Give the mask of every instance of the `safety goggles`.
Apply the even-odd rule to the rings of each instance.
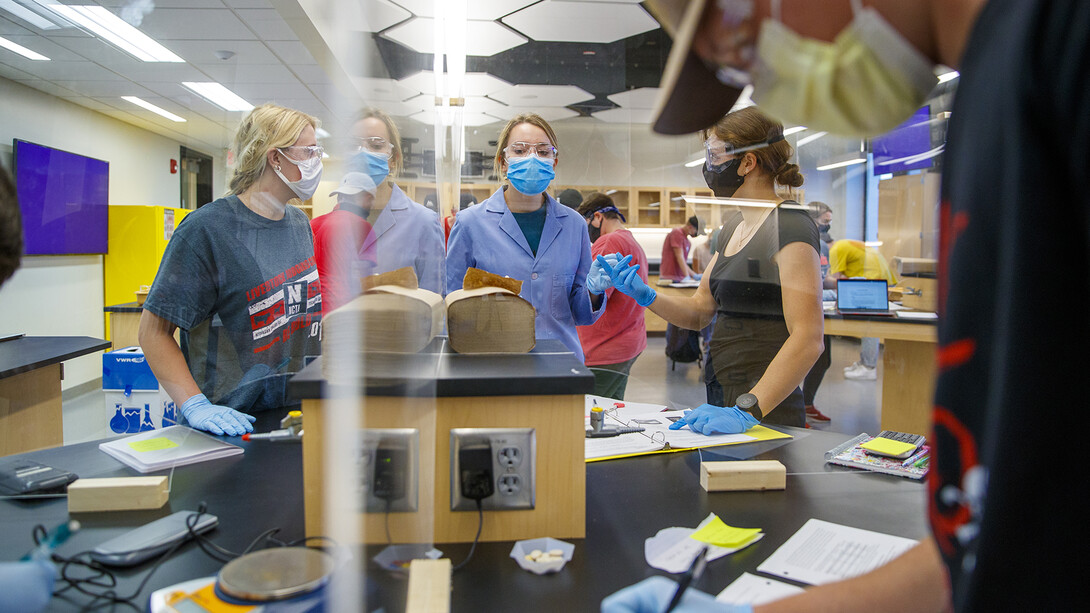
[[[556,159],[558,152],[557,148],[548,143],[541,143],[513,142],[503,149],[505,155],[505,159],[520,158],[527,157],[532,154],[540,158],[550,160]]]
[[[375,153],[384,154],[388,154],[392,152],[393,146],[387,139],[375,136],[376,137],[354,137],[357,152],[365,150]]]
[[[281,152],[294,161],[302,162],[322,158],[324,154],[324,149],[320,146],[317,145],[313,146],[291,146],[279,148]]]

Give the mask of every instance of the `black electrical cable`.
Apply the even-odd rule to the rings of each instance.
[[[473,557],[477,545],[479,541],[483,526],[483,512],[482,499],[477,498],[476,502],[479,518],[478,529],[470,550],[466,558],[459,564],[453,567],[452,572],[459,570],[465,566]]]

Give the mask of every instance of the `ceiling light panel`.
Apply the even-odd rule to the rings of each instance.
[[[146,62],[184,62],[184,60],[140,30],[134,27],[104,7],[98,6],[73,6],[58,4],[52,4],[47,6],[57,14],[139,59]]]
[[[608,99],[621,107],[639,109],[654,109],[655,105],[661,90],[657,88],[646,87],[629,90],[615,94],[609,95]]]
[[[20,4],[14,0],[0,0],[0,9],[39,29],[45,30],[56,29],[59,27],[53,20],[47,18],[35,11]]]
[[[219,83],[213,82],[185,82],[181,84],[206,100],[227,111],[233,111],[244,112],[252,109],[253,105]]]
[[[593,99],[595,96],[578,87],[570,85],[535,85],[520,84],[507,87],[492,93],[490,97],[512,107],[562,107]]]
[[[473,20],[495,20],[539,1],[540,0],[470,0],[467,4],[467,18]],[[435,17],[434,0],[393,0],[398,4],[418,16],[425,17]]]
[[[492,93],[513,85],[488,73],[465,73],[464,78],[465,92],[466,96],[486,96]],[[425,94],[434,95],[435,91],[435,76],[433,71],[420,71],[397,82],[404,86]]]
[[[527,42],[525,38],[493,21],[472,21],[467,21],[466,44],[466,54],[470,56],[481,56],[488,57],[515,47]],[[434,19],[418,17],[384,32],[383,36],[419,53],[430,54],[434,53],[435,34]]]
[[[178,123],[185,122],[185,119],[143,99],[135,96],[122,96],[122,99],[154,113],[171,121]]]
[[[504,17],[501,21],[534,40],[540,41],[608,43],[659,28],[659,23],[637,4],[624,4],[546,0]]]
[[[0,37],[0,47],[32,61],[50,61],[50,58],[28,48],[4,37]]]

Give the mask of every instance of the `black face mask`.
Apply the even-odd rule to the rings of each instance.
[[[710,170],[706,161],[703,169],[703,173],[706,183],[716,197],[728,198],[733,196],[736,191],[744,182],[744,177],[736,174],[741,162],[741,158],[733,159],[717,171]]]
[[[601,235],[601,227],[595,227],[592,225],[593,217],[588,221],[588,230],[590,241],[593,244]]]

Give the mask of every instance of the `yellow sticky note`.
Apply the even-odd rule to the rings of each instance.
[[[879,437],[877,437],[859,446],[863,449],[884,455],[897,456],[916,447],[912,444]]]
[[[720,518],[716,517],[703,528],[696,531],[690,538],[713,545],[730,548],[738,547],[744,544],[760,533],[760,529],[754,529],[738,528],[727,525]]]
[[[128,443],[128,446],[137,452],[144,452],[160,450],[178,447],[178,444],[168,438],[162,437],[152,438]]]

